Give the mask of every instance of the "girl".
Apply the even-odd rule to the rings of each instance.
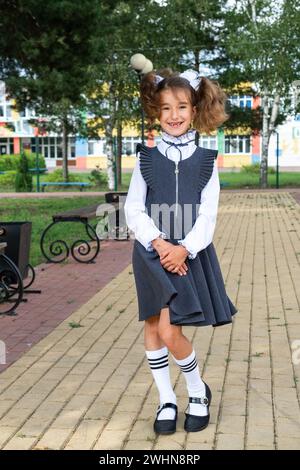
[[[144,334],[146,354],[159,393],[160,401],[154,425],[154,432],[162,434],[170,434],[176,431],[177,410],[176,399],[170,380],[168,361],[168,350],[183,373],[186,381],[189,398],[188,410],[185,414],[184,429],[189,432],[202,430],[209,424],[209,407],[212,395],[209,387],[201,378],[193,346],[181,331],[184,325],[199,326],[208,325],[217,326],[232,322],[232,317],[237,311],[226,293],[220,267],[212,240],[215,227],[220,188],[217,166],[217,151],[198,146],[199,131],[210,132],[223,123],[228,117],[225,112],[226,96],[217,83],[198,76],[193,70],[179,74],[166,69],[160,75],[151,72],[145,75],[141,82],[141,99],[144,110],[153,125],[158,118],[162,132],[161,142],[153,148],[138,144],[137,150],[139,155],[132,176],[124,208],[127,225],[134,233],[135,237],[132,260],[138,300],[139,320],[145,322]]]

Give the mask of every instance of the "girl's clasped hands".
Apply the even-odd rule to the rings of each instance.
[[[180,245],[175,245],[163,239],[159,239],[152,242],[153,246],[156,250],[159,255],[161,264],[164,268],[170,272],[179,274],[181,276],[186,275],[188,268],[185,262],[188,252],[184,246]]]

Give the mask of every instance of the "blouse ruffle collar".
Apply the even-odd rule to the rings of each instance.
[[[163,131],[161,135],[162,141],[163,139],[166,141],[171,142],[175,144],[181,144],[195,139],[195,136],[196,132],[194,129],[190,129],[190,130],[180,136],[173,136]]]

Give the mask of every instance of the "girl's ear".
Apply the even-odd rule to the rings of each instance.
[[[195,118],[196,114],[196,108],[197,110],[196,106],[193,106],[193,120]]]

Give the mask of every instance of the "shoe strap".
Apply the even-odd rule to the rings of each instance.
[[[201,398],[195,397],[189,397],[189,403],[195,403],[207,406],[209,405],[209,401],[207,397],[206,396],[204,397],[199,397]]]
[[[165,404],[161,404],[158,408],[157,413],[157,417],[161,411],[166,408],[171,408],[175,410],[177,415],[177,412],[178,408],[176,404],[172,403],[163,403]]]

